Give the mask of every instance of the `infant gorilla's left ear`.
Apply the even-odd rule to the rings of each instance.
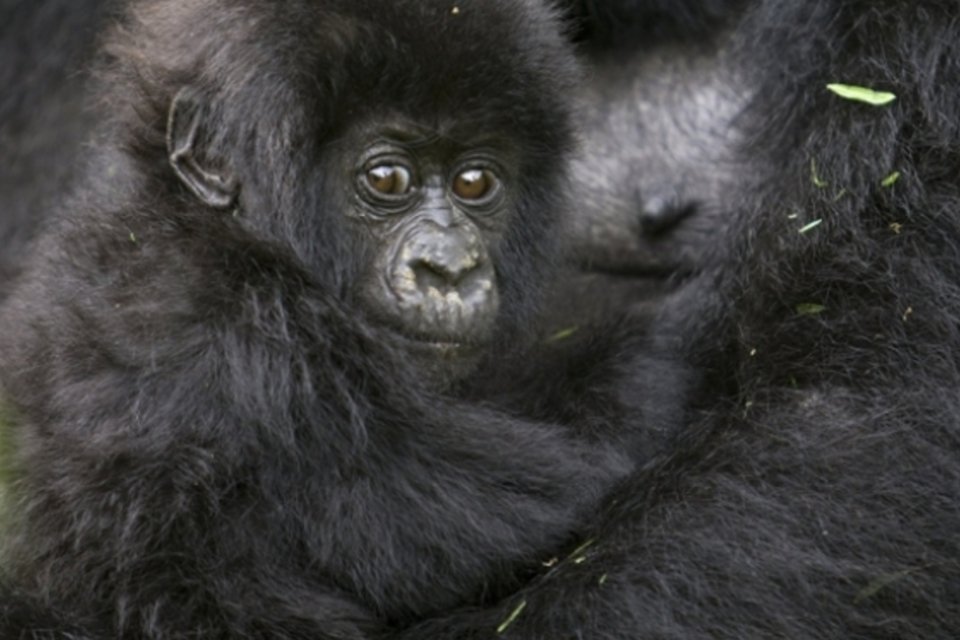
[[[234,203],[239,191],[239,185],[235,176],[226,168],[214,168],[206,166],[210,161],[203,152],[200,142],[203,136],[202,127],[204,117],[208,111],[207,104],[197,92],[188,87],[180,90],[171,102],[167,123],[167,146],[170,164],[180,179],[202,202],[211,207],[221,209],[229,208]]]

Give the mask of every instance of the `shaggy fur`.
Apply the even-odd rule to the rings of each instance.
[[[8,590],[0,606],[0,638],[254,639],[360,639],[470,601],[495,601],[575,537],[584,510],[630,466],[612,437],[531,420],[428,389],[403,353],[392,351],[356,305],[356,282],[368,249],[345,229],[342,138],[348,127],[367,118],[405,117],[429,127],[453,123],[515,142],[519,169],[514,210],[495,252],[502,317],[494,343],[515,350],[530,316],[553,245],[570,137],[567,96],[577,71],[554,14],[534,1],[496,0],[454,11],[446,0],[285,2],[142,0],[133,3],[107,39],[99,94],[102,106],[98,143],[87,148],[81,186],[36,245],[25,276],[0,310],[0,382],[9,420],[3,576]],[[225,158],[243,186],[235,212],[206,208],[177,180],[166,157],[166,109],[183,86],[192,86],[211,106],[202,130],[208,161]]]
[[[960,3],[941,0],[913,2],[756,0],[739,13],[731,2],[726,30],[708,13],[661,14],[697,8],[697,3],[596,2],[612,10],[660,11],[659,28],[697,18],[695,33],[712,32],[750,93],[744,107],[732,123],[740,137],[733,151],[726,188],[716,194],[730,228],[709,241],[724,246],[716,261],[665,304],[662,332],[677,334],[682,348],[702,367],[708,379],[692,400],[698,416],[669,438],[666,449],[607,500],[583,538],[590,543],[496,607],[465,609],[413,627],[406,638],[493,638],[525,639],[750,638],[955,638],[960,630],[960,181]],[[684,43],[682,30],[660,30],[645,42],[642,27],[609,23],[597,48],[638,46],[616,36],[621,27],[637,42]],[[843,99],[826,89],[828,82],[860,85],[897,94],[895,102],[879,107]],[[697,37],[687,47],[715,46]]]
[[[34,3],[15,0],[0,0],[0,145],[4,158],[0,174],[0,300],[8,291],[12,280],[25,263],[29,242],[36,234],[46,216],[45,212],[58,206],[58,199],[74,176],[82,144],[88,134],[92,119],[77,109],[86,79],[83,70],[94,50],[94,40],[105,19],[107,0],[46,0]]]
[[[181,215],[152,191],[164,175],[138,171],[131,203],[95,199],[76,209],[80,224],[52,234],[41,254],[52,263],[34,270],[4,314],[2,342],[18,358],[1,375],[20,401],[21,518],[19,586],[27,591],[6,600],[4,634],[32,638],[91,638],[97,625],[106,637],[391,637],[382,623],[391,617],[409,639],[863,638],[954,638],[960,629],[960,402],[959,397],[960,242],[959,3],[936,0],[709,1],[596,0],[577,3],[587,17],[580,36],[588,62],[633,75],[633,54],[671,58],[689,50],[716,62],[746,98],[735,115],[704,129],[684,108],[645,111],[703,144],[711,162],[689,167],[690,152],[658,147],[625,175],[641,176],[646,161],[708,181],[709,189],[679,192],[706,208],[649,250],[684,246],[684,270],[694,274],[663,305],[657,343],[676,346],[706,377],[689,398],[696,415],[681,428],[654,417],[643,436],[660,452],[604,499],[581,527],[572,505],[592,500],[570,483],[605,476],[550,430],[417,389],[328,286],[297,252],[303,239],[287,230],[278,243],[226,231],[221,221]],[[593,415],[551,389],[507,400],[575,425]],[[893,91],[897,101],[879,108],[845,100],[824,89],[832,81]],[[242,278],[257,275],[273,298],[254,297],[215,267],[226,254]],[[507,597],[519,565],[553,546],[557,557]],[[140,242],[152,224],[165,232],[164,251],[133,260],[130,230]],[[504,97],[521,105],[561,88],[539,86]],[[652,391],[631,378],[621,391],[630,403]],[[273,114],[249,94],[236,113]],[[499,75],[476,92],[504,96]],[[546,365],[569,371],[581,360],[562,357]],[[265,175],[279,197],[303,198]],[[92,625],[84,631],[63,624],[57,613]],[[690,81],[667,65],[666,84]],[[653,393],[676,392],[666,375]],[[616,96],[636,100],[638,83]],[[459,52],[465,40],[435,43]],[[624,149],[644,142],[619,135]],[[120,82],[119,96],[139,100]],[[557,547],[571,530],[579,540]],[[511,464],[530,464],[522,478]]]

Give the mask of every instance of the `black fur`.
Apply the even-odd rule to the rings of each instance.
[[[724,248],[663,307],[661,332],[678,332],[681,348],[702,368],[707,382],[691,397],[698,416],[667,439],[667,449],[610,496],[583,537],[588,545],[497,606],[457,611],[411,628],[408,638],[620,639],[655,638],[955,638],[960,631],[960,463],[960,182],[960,3],[941,0],[903,2],[759,0],[728,16],[730,28],[671,52],[714,50],[718,69],[735,72],[749,93],[736,118],[715,123],[737,133],[729,161],[714,165],[725,176],[711,203],[729,226],[708,241]],[[843,99],[825,88],[828,83],[860,85],[897,94],[892,104],[873,106]],[[642,25],[612,25],[622,33],[642,33]],[[679,111],[653,112],[651,117],[669,119],[684,116]],[[637,66],[623,65],[620,74],[639,73]],[[686,78],[667,75],[662,80],[682,84]],[[710,130],[693,129],[711,141]]]
[[[38,530],[59,533],[26,541],[31,554],[82,530],[94,537],[81,554],[69,546],[52,548],[41,568],[57,579],[7,600],[8,636],[28,627],[36,637],[86,637],[67,625],[45,636],[60,620],[30,601],[38,595],[64,614],[98,618],[115,637],[114,618],[95,607],[119,595],[131,596],[141,615],[129,636],[177,629],[206,638],[229,632],[240,637],[355,637],[371,628],[380,634],[383,606],[422,604],[396,624],[429,614],[400,636],[414,638],[954,638],[960,628],[960,493],[958,372],[960,148],[957,2],[755,1],[740,10],[737,3],[596,2],[591,3],[604,22],[580,25],[589,64],[614,64],[605,52],[637,52],[667,61],[688,53],[742,79],[748,95],[736,117],[713,124],[733,138],[690,125],[682,109],[652,112],[704,144],[707,150],[733,142],[707,165],[710,188],[693,195],[711,217],[694,216],[659,239],[685,247],[683,288],[665,299],[658,328],[660,341],[676,345],[707,377],[688,399],[697,415],[682,428],[651,434],[658,455],[605,499],[564,555],[521,588],[491,604],[517,575],[467,535],[442,547],[494,565],[486,596],[462,566],[415,569],[409,584],[423,592],[385,599],[368,591],[395,582],[361,561],[347,588],[324,600],[298,583],[298,555],[274,541],[287,516],[312,513],[320,502],[278,483],[259,495],[284,509],[244,513],[259,529],[232,526],[238,516],[224,507],[176,510],[178,498],[248,500],[262,472],[287,457],[310,468],[321,443],[258,439],[251,467],[224,476],[222,462],[204,460],[202,442],[145,439],[137,457],[102,458],[105,430],[84,430],[76,415],[101,420],[86,404],[91,388],[123,411],[131,378],[119,353],[145,353],[161,331],[167,354],[186,364],[197,352],[178,309],[160,303],[124,320],[137,331],[106,327],[110,341],[88,342],[87,307],[49,307],[28,343],[44,358],[18,359],[17,374],[25,399],[42,399],[59,440],[27,469],[37,475],[65,474],[39,512],[50,517]],[[376,383],[323,408],[366,420],[328,422],[353,427],[411,427],[413,414],[465,445],[489,452],[490,441],[443,429],[457,423],[490,429],[481,410],[418,391],[391,377],[404,370],[367,337],[346,309],[334,304],[322,312],[343,317],[320,331],[312,305],[292,323],[307,338],[290,341],[260,320],[251,328],[267,330],[259,349],[282,356],[241,371],[244,385],[227,387],[219,353],[206,353],[190,376],[169,378],[163,395],[149,377],[135,378],[163,405],[137,404],[135,416],[185,415],[205,382],[222,394],[207,416],[265,416],[271,425],[297,424],[314,395],[268,396],[261,391],[282,389],[289,362],[305,362],[337,391],[355,380],[325,359],[340,354]],[[575,424],[589,416],[555,389],[508,398],[511,407]],[[64,285],[34,274],[8,308],[8,317],[26,318],[25,300],[72,294],[77,273]],[[551,438],[542,453],[559,458],[538,480],[557,483],[556,501],[584,499],[564,473],[583,473],[558,457],[571,451]],[[824,89],[832,81],[895,91],[895,103],[880,108],[845,101]],[[167,493],[136,494],[153,511],[128,511],[130,527],[120,530],[111,499],[154,477]],[[400,509],[397,533],[410,526],[427,541],[477,506],[465,502],[442,522]],[[180,556],[158,555],[150,537],[129,547],[104,543],[96,524],[117,536],[149,530],[169,536]],[[191,241],[188,250],[149,262],[151,280],[204,256],[204,243]],[[128,570],[128,580],[62,571],[62,558]],[[469,467],[481,474],[536,454],[507,447]],[[256,268],[269,284],[303,290],[312,282],[300,268],[282,279]],[[383,479],[387,490],[408,472],[439,483],[426,506],[451,484],[409,466]],[[44,325],[69,327],[74,356],[60,350]],[[564,353],[537,356],[562,370],[574,369],[579,358]],[[72,259],[88,251],[56,235],[55,254]],[[303,357],[298,347],[317,338],[339,349]],[[249,443],[245,428],[222,439],[242,454]],[[141,305],[155,302],[140,285],[122,289]],[[195,276],[222,285],[222,273],[204,265]],[[622,388],[628,402],[649,392],[632,381]],[[560,530],[576,529],[575,515],[559,510]],[[194,281],[173,295],[200,291],[203,305],[210,291]],[[184,522],[213,527],[199,537],[181,528]],[[223,486],[210,481],[243,477],[254,484]],[[5,342],[15,343],[29,322],[23,318]],[[668,65],[664,82],[689,82]],[[77,502],[75,480],[94,490]],[[65,512],[87,515],[65,530]],[[611,73],[639,73],[631,59]],[[335,571],[318,582],[344,586]],[[251,265],[273,254],[239,255]],[[880,183],[896,169],[901,177],[890,187]],[[429,428],[388,432],[401,439]],[[90,377],[90,365],[117,378]],[[49,600],[65,584],[72,597]],[[473,593],[470,608],[449,607]],[[204,511],[202,522],[178,516]],[[664,166],[683,165],[683,153]],[[677,392],[669,382],[655,393]],[[119,325],[124,317],[97,315]],[[520,426],[510,418],[503,434]],[[633,85],[620,98],[635,99]],[[103,596],[89,586],[108,585]]]
[[[81,145],[88,134],[92,119],[78,108],[85,85],[85,69],[93,53],[96,35],[102,28],[108,13],[106,0],[44,0],[40,2],[20,2],[16,0],[1,0],[0,5],[0,143],[5,163],[0,173],[0,300],[7,293],[11,282],[26,260],[26,248],[46,218],[45,212],[58,206],[58,199],[74,177]]]
[[[527,418],[431,390],[401,350],[391,348],[356,306],[356,285],[369,249],[344,227],[343,143],[356,123],[400,116],[428,127],[454,125],[514,141],[519,168],[514,209],[495,254],[503,313],[496,342],[515,350],[530,316],[553,245],[570,137],[567,96],[577,72],[553,12],[532,1],[506,0],[452,8],[447,1],[202,2],[134,1],[107,39],[98,93],[102,106],[95,142],[86,148],[80,185],[36,244],[25,276],[0,310],[0,379],[7,416],[4,578],[10,589],[0,608],[0,638],[45,638],[363,638],[464,603],[502,597],[571,539],[586,507],[631,465],[614,437]],[[167,159],[166,134],[168,105],[185,85],[205,98],[204,162],[225,163],[241,182],[239,204],[234,212],[204,206],[176,177]]]
[[[737,9],[745,4],[745,0],[559,0],[559,4],[566,9],[574,27],[573,34],[576,39],[590,47],[604,49],[624,47],[629,49],[656,46],[672,40],[689,40],[711,35],[721,25],[727,22]]]

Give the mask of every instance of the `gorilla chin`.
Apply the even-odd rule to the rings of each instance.
[[[406,358],[429,388],[444,389],[471,374],[477,367],[484,354],[488,352],[495,335],[495,323],[499,302],[495,287],[490,289],[470,306],[455,292],[450,292],[445,296],[439,292],[425,297],[425,309],[419,316],[398,318],[392,321],[385,319],[374,319],[374,323],[382,330],[384,343],[397,353]],[[444,319],[438,322],[428,320]]]

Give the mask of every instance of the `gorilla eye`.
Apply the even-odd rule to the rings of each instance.
[[[376,166],[366,171],[365,176],[368,185],[375,193],[386,195],[404,195],[410,191],[411,183],[411,173],[407,168],[400,165],[385,165]]]
[[[486,169],[469,169],[459,173],[455,178],[453,184],[453,191],[460,199],[473,201],[481,200],[493,192],[499,183],[497,177],[490,171]]]

